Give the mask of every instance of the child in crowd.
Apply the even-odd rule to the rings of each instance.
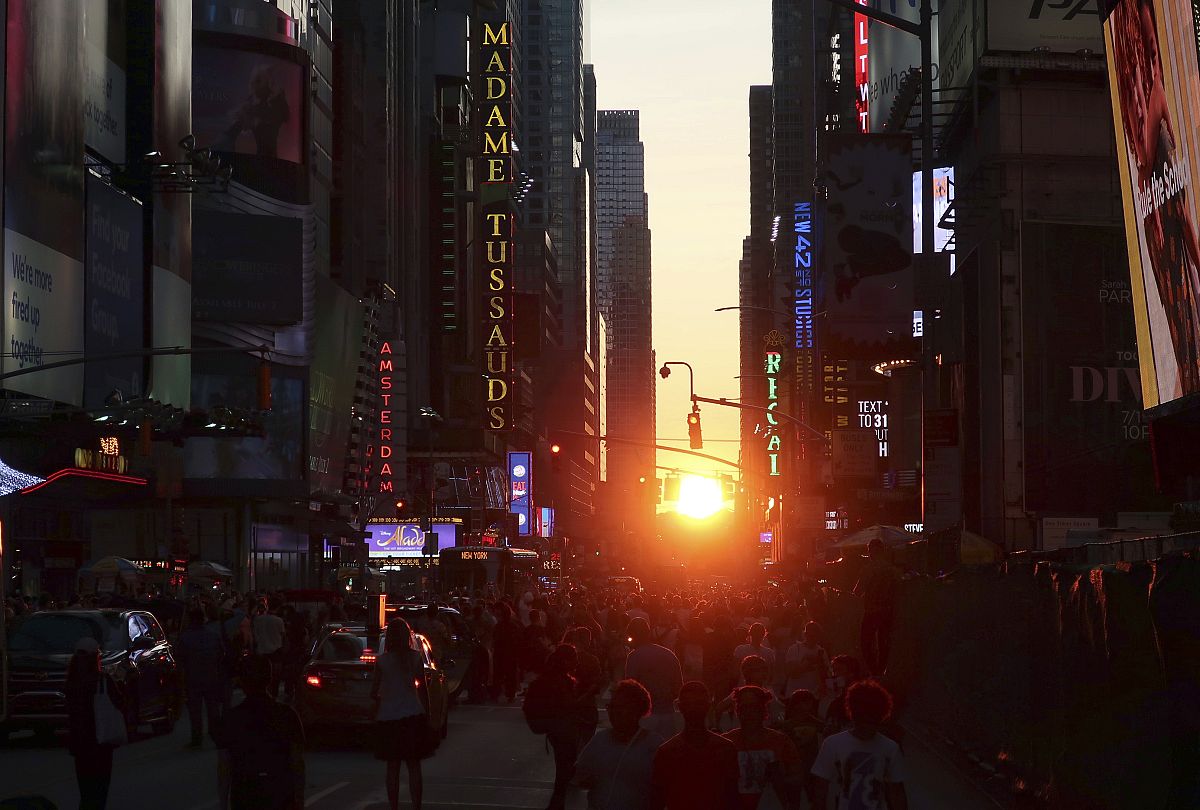
[[[770,668],[765,659],[756,655],[745,656],[741,663],[741,672],[744,686],[758,686],[771,695],[767,708],[767,723],[773,723],[783,717],[783,706],[772,694],[767,683],[770,677]],[[736,690],[715,706],[713,727],[721,733],[738,728],[738,721],[736,715]]]

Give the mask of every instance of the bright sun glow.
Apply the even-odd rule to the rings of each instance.
[[[682,515],[697,519],[705,519],[717,513],[723,506],[723,494],[720,481],[700,476],[686,476],[681,479],[677,512]]]

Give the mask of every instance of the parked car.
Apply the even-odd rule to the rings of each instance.
[[[446,626],[449,636],[444,642],[445,649],[441,650],[434,644],[435,656],[441,670],[445,673],[451,699],[456,700],[467,685],[469,673],[479,647],[479,642],[467,621],[458,610],[447,606],[439,606],[438,618]],[[427,614],[428,604],[404,602],[399,604],[388,604],[385,610],[387,620],[398,616],[405,619],[415,631],[421,632],[421,618]]]
[[[9,708],[6,730],[29,728],[45,732],[67,727],[65,688],[67,668],[79,639],[88,635],[100,644],[103,669],[122,687],[127,724],[131,733],[150,723],[155,733],[168,734],[178,717],[180,705],[180,675],[174,654],[160,623],[151,613],[141,610],[106,609],[42,611],[21,619],[10,628],[8,639],[9,664],[8,681]]]
[[[296,707],[305,726],[338,727],[367,725],[373,722],[375,707],[371,695],[376,658],[386,652],[386,641],[383,634],[379,635],[376,648],[372,648],[367,629],[362,626],[342,626],[320,635],[314,644],[297,693]],[[423,698],[429,710],[431,724],[444,739],[448,729],[448,712],[450,701],[446,676],[432,657],[430,644],[424,636],[414,633],[414,639],[423,661],[426,685]]]

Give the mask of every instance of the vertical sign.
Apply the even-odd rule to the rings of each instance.
[[[394,447],[394,431],[392,399],[394,366],[393,339],[385,338],[381,343],[377,368],[380,397],[378,412],[378,440],[376,444],[377,466],[374,477],[377,482],[375,492],[381,495],[393,495],[396,491],[395,486],[397,470],[393,459]]]
[[[510,452],[507,457],[508,463],[510,490],[509,512],[517,515],[518,535],[524,537],[533,535],[533,513],[531,498],[532,481],[531,452]]]
[[[482,127],[481,200],[484,272],[484,375],[486,382],[486,428],[495,431],[510,431],[513,425],[513,311],[514,211],[512,200],[511,122],[512,118],[511,57],[511,22],[485,22],[483,26],[481,86],[478,95],[483,101],[480,117]]]
[[[764,369],[767,385],[767,412],[766,416],[767,426],[765,432],[767,440],[767,465],[768,475],[772,477],[781,476],[780,457],[782,447],[781,435],[778,427],[779,423],[775,413],[780,404],[779,395],[778,378],[782,370],[784,336],[773,330],[764,339],[766,346]]]
[[[815,387],[816,343],[814,300],[813,255],[813,213],[811,201],[794,204],[794,218],[793,227],[795,238],[794,265],[794,346],[796,351],[795,364],[797,390],[800,394],[799,418],[807,422],[809,414],[809,399]]]
[[[859,131],[866,134],[870,130],[869,115],[870,74],[869,69],[869,17],[855,13],[854,18],[855,79],[856,89],[855,101]],[[859,5],[868,6],[868,0],[856,0]]]

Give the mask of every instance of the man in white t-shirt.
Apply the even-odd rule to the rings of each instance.
[[[625,679],[614,688],[608,710],[611,729],[599,730],[584,747],[577,760],[574,780],[588,790],[588,810],[650,810],[652,797],[651,782],[654,756],[664,739],[656,733],[639,727],[640,722],[650,711],[650,695],[639,683]]]
[[[852,685],[846,695],[846,708],[853,724],[850,730],[832,735],[824,740],[812,769],[815,778],[816,807],[834,810],[908,810],[902,754],[897,743],[879,732],[891,715],[892,699],[887,690],[875,681],[867,680]],[[829,805],[828,798],[832,795],[834,801]]]

